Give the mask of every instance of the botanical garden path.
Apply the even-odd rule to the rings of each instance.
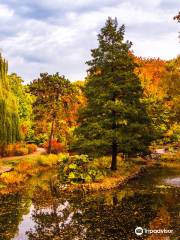
[[[8,161],[19,160],[26,158],[28,158],[32,156],[35,156],[40,155],[46,152],[47,151],[43,148],[38,148],[36,149],[38,150],[33,153],[21,156],[13,156],[0,158],[0,175],[5,172],[8,172],[13,170],[13,168],[11,167],[6,166],[7,163],[8,165]]]

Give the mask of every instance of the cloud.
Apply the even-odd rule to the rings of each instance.
[[[97,35],[108,16],[117,17],[120,24],[124,24],[127,26],[126,31],[126,38],[134,42],[133,49],[136,54],[148,57],[161,57],[166,59],[175,57],[179,52],[178,34],[179,26],[172,18],[180,8],[180,3],[174,0],[151,0],[146,1],[142,0],[75,0],[68,0],[68,5],[66,0],[26,0],[22,1],[18,0],[0,0],[0,21],[1,25],[0,34],[0,49],[3,49],[3,54],[9,61],[9,67],[11,72],[17,72],[27,81],[37,78],[40,72],[47,72],[52,73],[57,71],[66,76],[72,80],[83,79],[85,76],[87,67],[85,63],[90,57],[90,49],[97,47]],[[172,4],[171,8],[168,8],[168,4]]]
[[[2,21],[6,21],[13,17],[14,13],[13,9],[8,8],[8,6],[0,4],[0,20]]]

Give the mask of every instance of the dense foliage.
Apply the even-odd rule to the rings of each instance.
[[[76,132],[79,136],[79,143],[84,152],[90,152],[95,151],[103,154],[112,153],[112,162],[111,169],[116,170],[116,161],[118,152],[132,153],[141,152],[145,152],[152,138],[153,131],[151,126],[151,122],[146,110],[146,104],[141,101],[143,94],[143,90],[139,79],[135,73],[135,69],[136,65],[130,52],[131,42],[124,42],[124,37],[125,29],[123,25],[119,28],[116,20],[109,18],[106,23],[105,27],[101,29],[101,32],[98,36],[99,47],[91,51],[92,60],[88,61],[89,69],[89,75],[85,87],[85,95],[87,98],[87,105],[80,113],[79,121],[80,125]]]
[[[65,78],[64,76],[60,76],[59,73],[53,74],[55,75],[50,75],[46,73],[40,74],[40,78],[33,81],[29,86],[31,93],[36,97],[35,101],[33,105],[35,117],[40,123],[40,127],[44,127],[46,133],[47,133],[49,141],[48,149],[48,153],[51,153],[52,141],[55,136],[55,134],[59,128],[63,125],[63,121],[67,114],[67,110],[71,104],[70,97],[73,91],[71,85],[70,81]],[[44,126],[43,124],[44,121]]]
[[[73,156],[65,155],[60,163],[60,178],[63,182],[70,183],[84,183],[101,180],[106,173],[93,166],[90,165],[91,161],[88,157],[87,155],[75,155]]]
[[[20,139],[19,128],[19,120],[17,106],[16,99],[12,91],[11,90],[7,75],[8,69],[8,64],[5,59],[3,59],[0,55],[0,142],[1,150],[0,152],[3,153],[4,146],[10,143],[13,143]]]
[[[30,143],[34,143],[41,147],[45,147],[49,153],[58,153],[68,151],[73,154],[80,153],[92,155],[112,155],[112,160],[111,169],[116,169],[116,159],[118,153],[128,154],[145,153],[149,152],[149,144],[170,144],[179,142],[180,130],[180,104],[179,100],[180,59],[179,55],[173,59],[167,61],[153,58],[143,58],[135,56],[131,51],[132,43],[124,40],[125,28],[123,24],[119,29],[117,21],[109,18],[98,36],[98,47],[91,51],[92,59],[86,63],[89,67],[87,77],[85,81],[81,81],[71,82],[63,76],[58,73],[54,74],[43,73],[36,79],[27,85],[22,78],[15,73],[8,75],[8,64],[0,55],[0,155],[22,155],[30,152],[25,146]],[[179,22],[179,13],[174,19]]]
[[[23,84],[23,81],[21,77],[14,73],[8,76],[10,87],[12,91],[16,98],[17,105],[19,118],[20,128],[21,134],[21,138],[28,141],[29,140],[31,139],[32,131],[33,115],[33,111],[32,106],[34,97],[29,93],[29,91],[28,86]]]

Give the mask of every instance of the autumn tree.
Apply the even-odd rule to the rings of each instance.
[[[69,80],[67,80],[64,76],[60,76],[59,73],[53,74],[54,75],[50,75],[47,73],[41,73],[39,78],[35,80],[31,83],[29,87],[32,94],[35,95],[36,99],[33,105],[34,107],[34,112],[37,120],[42,122],[44,118],[50,125],[50,131],[46,130],[47,131],[49,136],[48,147],[48,153],[51,153],[52,141],[53,137],[56,132],[56,127],[63,118],[70,103],[69,98],[73,91],[72,86]]]
[[[164,83],[162,81],[166,72],[166,61],[162,60],[158,58],[157,59],[153,58],[146,58],[136,57],[134,56],[135,61],[137,64],[135,71],[139,78],[140,79],[143,90],[143,100],[145,104],[146,102],[147,108],[147,112],[149,116],[151,119],[156,135],[156,139],[163,139],[164,135],[168,130],[170,126],[170,119],[172,116],[172,112],[167,100],[167,96],[166,91],[164,87]]]
[[[166,70],[161,80],[161,86],[164,90],[166,95],[165,96],[165,106],[171,110],[171,114],[169,118],[169,125],[170,125],[167,133],[166,134],[167,137],[170,137],[170,140],[176,140],[180,139],[180,97],[179,99],[180,93],[180,56],[177,57],[177,58],[167,61],[166,66]]]
[[[79,137],[79,143],[84,152],[97,152],[103,154],[111,153],[112,158],[111,167],[112,171],[117,169],[117,156],[118,152],[130,153],[145,152],[151,140],[151,124],[146,112],[146,106],[141,103],[141,99],[143,92],[139,79],[134,72],[136,65],[130,52],[130,50],[132,43],[128,41],[124,41],[125,28],[123,24],[119,29],[117,21],[109,18],[98,36],[98,40],[99,44],[98,48],[91,50],[92,59],[87,62],[89,68],[88,72],[89,74],[85,86],[85,95],[87,99],[87,106],[80,111],[79,120],[80,125],[77,130],[77,133]]]

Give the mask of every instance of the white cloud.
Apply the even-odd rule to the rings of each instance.
[[[6,6],[7,5],[1,4],[0,5],[0,18],[1,22],[3,20],[8,20],[13,17],[14,13],[14,11]]]
[[[97,46],[97,35],[108,16],[117,17],[120,24],[124,23],[127,27],[126,32],[126,37],[134,43],[133,48],[136,54],[148,57],[174,58],[179,52],[178,33],[178,24],[172,19],[176,13],[173,8],[169,9],[162,8],[157,7],[161,4],[162,0],[153,0],[149,1],[139,0],[120,1],[114,0],[108,0],[100,1],[90,0],[86,1],[82,0],[75,1],[69,0],[58,0],[31,1],[31,5],[28,5],[29,1],[23,1],[22,7],[18,4],[14,6],[2,4],[3,0],[0,0],[0,21],[7,21],[2,26],[0,30],[0,48],[3,49],[3,53],[9,61],[10,71],[16,72],[21,75],[26,80],[31,80],[37,77],[40,72],[48,72],[52,73],[58,71],[73,80],[85,78],[87,66],[84,64],[90,57],[90,49]],[[43,15],[44,9],[48,11]],[[48,8],[52,10],[50,13]],[[11,1],[6,0],[7,3]]]

